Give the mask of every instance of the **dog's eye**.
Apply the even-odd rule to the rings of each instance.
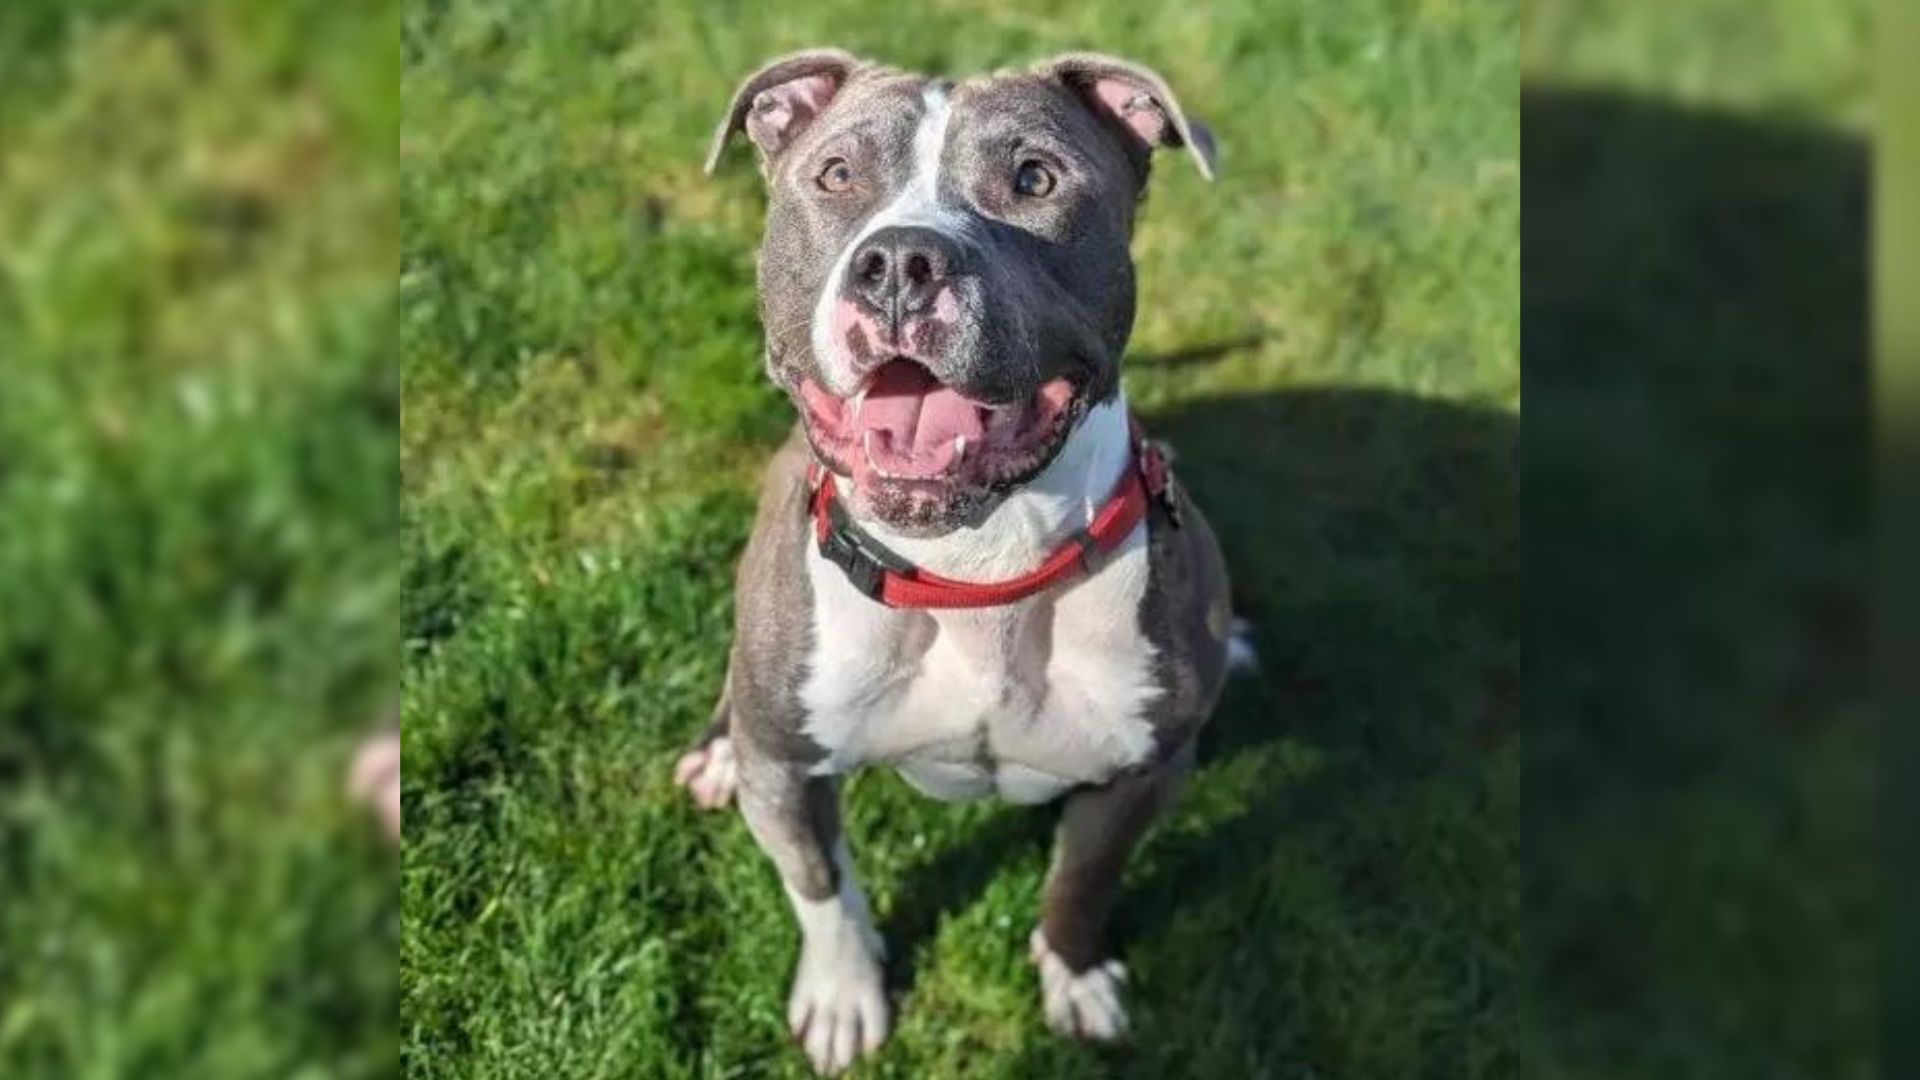
[[[853,171],[844,158],[833,158],[826,163],[816,180],[817,186],[825,191],[836,193],[843,192],[852,187],[854,179]]]
[[[1017,194],[1028,197],[1044,197],[1052,192],[1056,182],[1053,173],[1042,163],[1036,160],[1027,160],[1020,165],[1014,177],[1014,189]]]

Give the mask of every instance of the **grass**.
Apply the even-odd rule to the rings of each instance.
[[[397,673],[394,319],[394,10],[370,4],[121,3],[12,0],[0,15],[0,435],[0,1075],[15,1077],[373,1077],[394,1075],[399,906],[392,857],[340,790],[348,751],[391,703]]]
[[[735,816],[698,817],[668,786],[670,757],[698,729],[718,687],[729,629],[731,563],[745,539],[753,475],[791,419],[759,375],[751,274],[762,200],[744,157],[704,180],[701,148],[735,81],[770,53],[831,42],[902,65],[964,73],[1091,46],[1154,63],[1220,137],[1224,179],[1210,188],[1175,158],[1162,161],[1136,243],[1143,299],[1128,368],[1129,393],[1221,529],[1242,608],[1260,624],[1264,675],[1234,687],[1204,746],[1200,779],[1134,863],[1121,917],[1139,1035],[1130,1051],[1098,1052],[1046,1034],[1023,953],[1047,853],[1045,812],[927,803],[885,772],[859,776],[848,797],[855,850],[891,945],[900,1027],[863,1076],[1511,1077],[1518,1071],[1518,189],[1516,11],[1500,2],[1139,3],[1093,7],[959,1],[899,13],[846,0],[787,7],[462,0],[413,6],[403,24],[401,368],[406,756],[402,1056],[415,1077],[804,1076],[780,1021],[797,938],[773,873]]]
[[[1602,17],[1574,4],[1541,0],[1530,9],[1524,102],[1527,424],[1526,891],[1530,1070],[1544,1077],[1866,1077],[1878,1074],[1874,1051],[1880,956],[1874,829],[1877,759],[1867,700],[1870,449],[1866,347],[1867,3],[1614,3]]]

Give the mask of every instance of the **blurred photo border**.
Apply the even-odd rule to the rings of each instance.
[[[1876,646],[1881,698],[1880,723],[1885,750],[1880,845],[1886,871],[1882,1072],[1887,1076],[1920,1075],[1920,866],[1915,859],[1915,828],[1920,819],[1920,732],[1913,723],[1920,696],[1920,537],[1920,68],[1913,56],[1920,43],[1920,6],[1905,0],[1882,0],[1877,34],[1878,118],[1874,158],[1873,323],[1878,470],[1879,573]]]

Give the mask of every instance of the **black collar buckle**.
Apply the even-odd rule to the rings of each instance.
[[[828,527],[817,543],[821,556],[840,568],[857,590],[870,598],[879,600],[885,571],[905,574],[915,571],[914,565],[890,551],[855,525],[839,499],[834,497],[826,504]]]

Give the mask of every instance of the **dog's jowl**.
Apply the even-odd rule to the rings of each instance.
[[[1211,177],[1212,140],[1153,71],[1102,55],[1068,54],[1026,70],[945,82],[829,51],[783,56],[745,79],[714,135],[710,170],[740,133],[753,143],[770,196],[758,275],[767,375],[792,398],[799,422],[766,474],[753,534],[738,572],[736,633],[725,687],[710,728],[675,773],[703,807],[738,802],[751,831],[778,869],[804,934],[787,1020],[817,1069],[836,1073],[883,1042],[890,1025],[877,938],[839,822],[837,778],[866,764],[887,764],[931,797],[1065,800],[1057,847],[1031,944],[1047,1022],[1066,1034],[1105,1039],[1125,1034],[1124,972],[1104,937],[1128,852],[1178,788],[1224,677],[1232,624],[1222,561],[1208,524],[1129,415],[1119,372],[1136,305],[1129,241],[1155,149],[1179,149]]]

